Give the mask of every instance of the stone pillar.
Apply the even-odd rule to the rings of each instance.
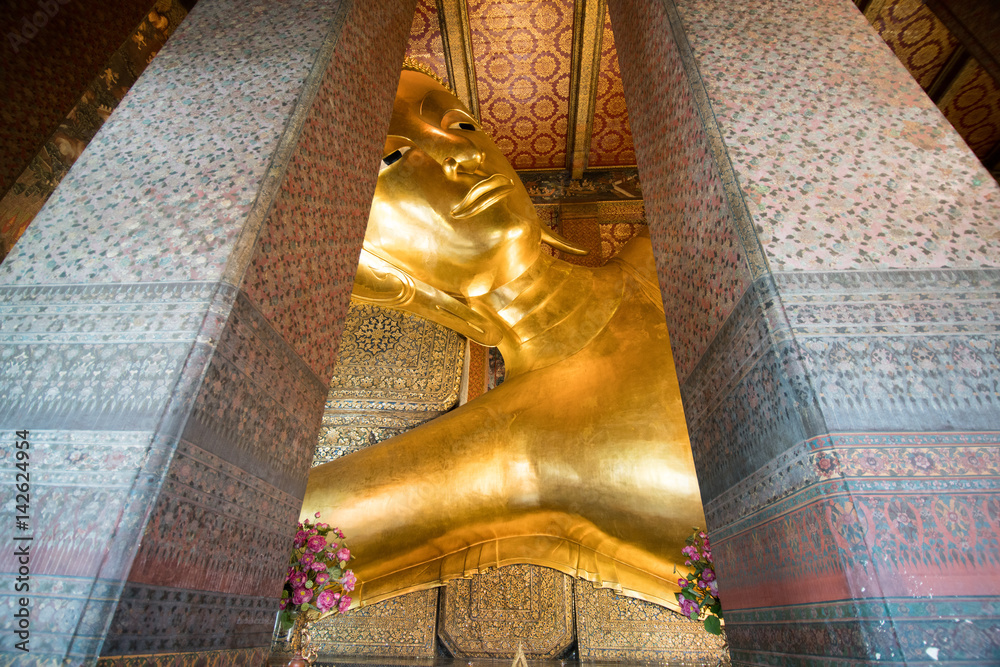
[[[17,571],[13,537],[30,537],[30,596],[5,585],[0,598],[5,652],[19,656],[18,664],[86,664],[102,656],[223,652],[210,658],[222,664],[259,662],[266,654],[288,555],[372,195],[414,3],[301,0],[248,4],[231,0],[201,0],[92,142],[0,269],[0,432],[4,439],[3,542],[0,570],[9,582]],[[30,504],[25,528],[13,524],[15,431],[29,430]],[[11,627],[21,596],[30,598],[30,654],[13,649]]]
[[[715,554],[733,659],[744,664],[801,664],[800,660],[879,660],[900,665],[933,662],[984,664],[1000,656],[1000,468],[998,384],[1000,377],[998,187],[850,1],[609,0],[671,338]]]

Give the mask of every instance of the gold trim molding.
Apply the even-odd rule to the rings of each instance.
[[[478,121],[480,117],[479,100],[470,25],[466,0],[437,0],[437,5],[449,81],[459,100],[468,107]]]
[[[605,0],[579,0],[575,3],[574,14],[573,43],[567,140],[567,166],[573,179],[581,178],[588,163],[595,111],[606,8]]]

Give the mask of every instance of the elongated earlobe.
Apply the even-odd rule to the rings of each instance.
[[[580,256],[589,254],[588,250],[580,246],[575,245],[572,242],[553,231],[543,224],[541,224],[541,240],[556,249],[574,255]]]

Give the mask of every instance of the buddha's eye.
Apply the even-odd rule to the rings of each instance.
[[[456,122],[449,125],[449,129],[458,129],[468,131],[476,131],[477,127],[473,123],[467,122],[461,121],[463,122]]]
[[[380,168],[380,172],[399,160],[406,152],[410,150],[410,146],[403,146],[384,156],[381,161]]]

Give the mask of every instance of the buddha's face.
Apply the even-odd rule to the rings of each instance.
[[[520,275],[540,254],[541,229],[531,202],[520,180],[505,157],[456,97],[426,75],[404,70],[398,89],[365,240],[365,248],[409,273],[413,277],[446,292],[464,296],[480,296]]]

